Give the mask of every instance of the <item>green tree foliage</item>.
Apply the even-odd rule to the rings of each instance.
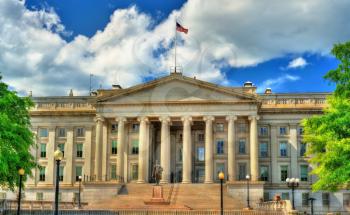
[[[316,191],[322,190],[335,191],[343,188],[348,189],[350,185],[350,42],[335,45],[331,53],[336,56],[340,63],[337,69],[329,71],[324,78],[336,83],[336,89],[332,95],[327,98],[328,107],[324,111],[323,115],[317,116],[304,120],[305,135],[304,139],[309,145],[307,153],[311,157],[310,162],[314,167],[312,174],[318,175],[318,179],[313,185],[313,190]]]
[[[19,184],[19,176],[18,171],[21,167],[25,170],[24,181],[31,173],[31,169],[36,166],[33,156],[30,153],[30,149],[34,144],[33,135],[30,129],[30,121],[29,108],[33,106],[32,101],[27,97],[24,98],[17,96],[17,93],[9,90],[7,85],[1,81],[2,77],[0,75],[0,186],[3,187],[12,189]]]

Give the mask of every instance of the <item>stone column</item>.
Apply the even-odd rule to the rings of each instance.
[[[138,120],[140,121],[139,140],[139,146],[138,173],[138,179],[137,183],[145,183],[146,179],[145,177],[146,175],[146,163],[147,165],[146,159],[147,155],[146,154],[146,147],[145,147],[147,143],[147,128],[148,118],[146,117],[140,117]]]
[[[95,163],[94,172],[97,181],[101,181],[102,177],[102,168],[101,163],[102,159],[101,154],[102,156],[102,135],[103,137],[102,131],[104,119],[102,116],[98,115],[97,115],[95,119],[96,125],[96,133],[95,152]]]
[[[109,167],[108,166],[109,162],[109,158],[110,152],[109,154],[110,148],[108,142],[108,129],[106,121],[103,125],[102,132],[102,181],[107,181],[108,179],[107,174],[108,176],[108,171]]]
[[[249,117],[250,123],[250,166],[251,180],[254,181],[258,181],[259,179],[258,160],[258,146],[257,127],[257,120],[260,118],[257,116],[251,116]]]
[[[169,182],[170,170],[170,160],[171,156],[170,145],[170,117],[166,116],[159,118],[161,122],[161,151],[160,158],[161,162],[160,164],[163,169],[161,183],[167,183]]]
[[[74,161],[75,150],[74,149],[74,142],[73,127],[68,127],[67,130],[67,135],[65,155],[64,156],[66,160],[66,164],[64,169],[65,171],[64,177],[66,180],[65,182],[69,184],[72,184],[74,181],[74,172],[75,168]]]
[[[55,131],[55,127],[49,127],[48,130],[48,141],[46,149],[46,156],[48,161],[46,171],[46,178],[47,184],[55,184],[55,173],[56,168],[54,156],[54,151],[56,150],[55,141],[56,135]]]
[[[271,177],[272,183],[279,183],[279,176],[277,159],[278,155],[278,151],[277,134],[277,129],[276,125],[271,125],[270,127],[271,145],[270,143],[271,151]]]
[[[205,181],[203,182],[208,183],[213,183],[213,147],[213,120],[216,119],[212,116],[206,116],[202,119],[206,122],[205,133]]]
[[[124,173],[124,160],[125,144],[126,146],[125,139],[125,122],[127,121],[125,117],[120,117],[115,119],[118,124],[118,131],[117,135],[118,135],[117,139],[118,143],[117,148],[117,166],[116,164],[117,181],[120,183],[124,182],[124,177],[123,179]]]
[[[227,116],[226,119],[228,122],[228,173],[229,181],[231,182],[236,180],[236,168],[235,157],[236,153],[235,142],[235,120],[238,118],[235,116]]]
[[[192,173],[192,150],[191,135],[191,131],[192,117],[188,116],[184,116],[186,117],[182,117],[183,125],[183,176],[182,183],[191,183],[192,181]]]
[[[86,127],[85,128],[85,143],[83,155],[84,157],[84,175],[87,175],[85,176],[90,177],[92,173],[92,167],[91,169],[92,163],[92,151],[93,153],[92,146],[92,126],[88,126]]]
[[[298,149],[297,138],[297,124],[291,124],[290,126],[289,137],[290,147],[291,165],[291,177],[299,177],[298,170],[298,152],[297,147]]]

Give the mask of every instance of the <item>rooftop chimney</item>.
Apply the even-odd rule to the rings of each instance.
[[[253,83],[249,81],[247,81],[244,83],[244,87],[253,87]]]
[[[112,87],[112,89],[122,89],[122,87],[118,84],[113,84]]]
[[[265,90],[265,94],[271,94],[272,92],[271,88],[266,88]]]

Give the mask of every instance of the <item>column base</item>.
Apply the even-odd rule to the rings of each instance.
[[[142,184],[146,183],[145,182],[144,180],[139,180],[135,183]]]
[[[160,182],[158,183],[163,184],[168,184],[169,182],[169,180],[160,180]]]
[[[214,183],[213,180],[207,180],[209,181],[204,181],[205,184],[210,184]]]
[[[187,181],[184,180],[180,183],[184,184],[188,184],[192,183],[192,181],[186,180]]]

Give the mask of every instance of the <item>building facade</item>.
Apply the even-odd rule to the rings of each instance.
[[[225,173],[228,189],[232,189],[232,193],[239,193],[238,189],[245,189],[246,174],[250,174],[252,186],[257,188],[255,199],[263,198],[268,201],[278,194],[284,199],[291,199],[291,191],[286,185],[285,179],[293,177],[300,179],[300,185],[296,191],[296,206],[301,209],[310,207],[309,197],[316,197],[315,206],[322,210],[345,210],[349,203],[350,193],[345,191],[334,193],[321,192],[312,194],[310,186],[317,179],[309,175],[310,169],[305,153],[307,144],[303,142],[303,131],[301,120],[316,114],[322,114],[322,110],[326,105],[326,93],[281,94],[273,93],[268,89],[262,94],[257,94],[255,85],[247,81],[242,87],[225,87],[184,76],[180,73],[173,73],[168,76],[125,89],[114,85],[112,89],[99,90],[95,95],[87,96],[33,97],[36,106],[31,112],[32,129],[36,136],[37,147],[31,150],[41,167],[32,171],[34,176],[26,182],[26,199],[53,199],[53,190],[55,178],[55,163],[53,154],[57,147],[65,154],[60,169],[61,190],[60,199],[70,202],[77,192],[78,180],[80,175],[85,186],[91,185],[90,194],[87,189],[85,195],[93,200],[94,193],[103,191],[107,195],[109,189],[123,183],[152,183],[152,167],[158,163],[164,168],[161,183],[217,183],[220,170]]]

